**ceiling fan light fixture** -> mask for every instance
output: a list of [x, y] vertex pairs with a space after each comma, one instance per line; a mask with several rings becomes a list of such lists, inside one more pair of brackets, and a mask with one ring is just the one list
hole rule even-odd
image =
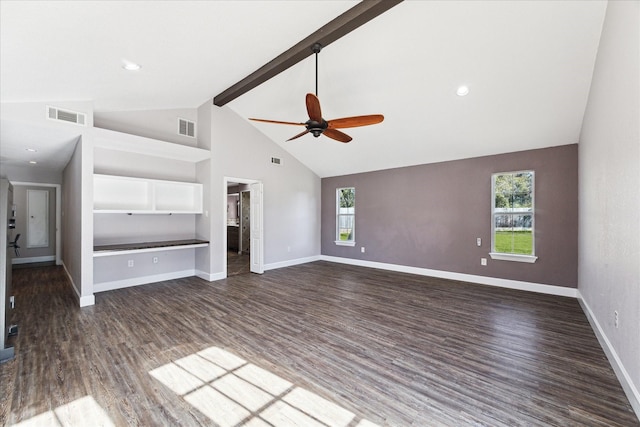
[[457, 87], [457, 89], [456, 94], [459, 96], [466, 96], [469, 92], [469, 87], [464, 85]]

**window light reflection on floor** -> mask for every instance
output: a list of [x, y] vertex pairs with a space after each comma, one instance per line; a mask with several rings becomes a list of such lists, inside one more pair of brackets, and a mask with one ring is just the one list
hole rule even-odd
[[14, 427], [39, 427], [43, 426], [62, 427], [86, 426], [89, 418], [92, 426], [109, 427], [115, 427], [115, 425], [105, 411], [95, 400], [92, 396], [86, 396], [64, 405], [62, 405], [53, 410], [40, 414], [14, 425]]
[[[340, 406], [304, 389], [300, 388], [272, 373], [248, 362], [229, 352], [217, 347], [212, 347], [167, 364], [148, 372], [151, 376], [166, 386], [214, 422], [223, 427], [232, 427], [240, 425], [251, 427], [273, 426], [277, 427], [294, 426], [327, 426], [344, 427], [351, 426], [356, 415]], [[355, 427], [378, 427], [377, 425], [361, 418]]]

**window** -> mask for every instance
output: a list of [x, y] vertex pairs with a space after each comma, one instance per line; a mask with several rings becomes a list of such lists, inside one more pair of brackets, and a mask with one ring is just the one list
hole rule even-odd
[[336, 214], [337, 218], [336, 223], [336, 239], [335, 243], [338, 245], [355, 246], [355, 187], [350, 187], [348, 188], [339, 188], [336, 192]]
[[534, 223], [534, 171], [520, 171], [518, 172], [497, 173], [492, 176], [492, 251], [489, 255], [494, 259], [534, 263], [537, 258], [535, 254]]

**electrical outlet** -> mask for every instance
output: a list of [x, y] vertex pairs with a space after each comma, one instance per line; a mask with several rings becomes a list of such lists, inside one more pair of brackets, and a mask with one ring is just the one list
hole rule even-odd
[[153, 263], [156, 264], [158, 263], [158, 257], [156, 256], [155, 255], [152, 259]]
[[487, 259], [485, 258], [481, 258], [481, 265], [483, 266], [487, 266]]
[[365, 247], [361, 247], [361, 253], [365, 253]]
[[10, 305], [11, 309], [15, 309], [15, 296], [10, 296]]
[[128, 260], [128, 267], [134, 267], [134, 260]]
[[480, 247], [482, 243], [482, 239], [478, 237], [476, 240], [476, 243], [478, 247]]
[[619, 327], [619, 315], [617, 310], [615, 310], [614, 313], [614, 325], [616, 329]]

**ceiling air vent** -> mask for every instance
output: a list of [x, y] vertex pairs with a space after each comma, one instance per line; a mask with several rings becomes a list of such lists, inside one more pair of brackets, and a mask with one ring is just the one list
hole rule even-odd
[[282, 160], [279, 158], [275, 157], [271, 157], [271, 163], [279, 166], [282, 165]]
[[191, 137], [195, 137], [195, 122], [194, 122], [184, 119], [179, 118], [178, 121], [179, 122], [178, 127], [178, 134], [181, 135]]
[[70, 123], [73, 123], [78, 125], [85, 126], [86, 124], [86, 114], [84, 113], [76, 112], [68, 110], [65, 110], [50, 106], [47, 106], [47, 115], [48, 119]]

